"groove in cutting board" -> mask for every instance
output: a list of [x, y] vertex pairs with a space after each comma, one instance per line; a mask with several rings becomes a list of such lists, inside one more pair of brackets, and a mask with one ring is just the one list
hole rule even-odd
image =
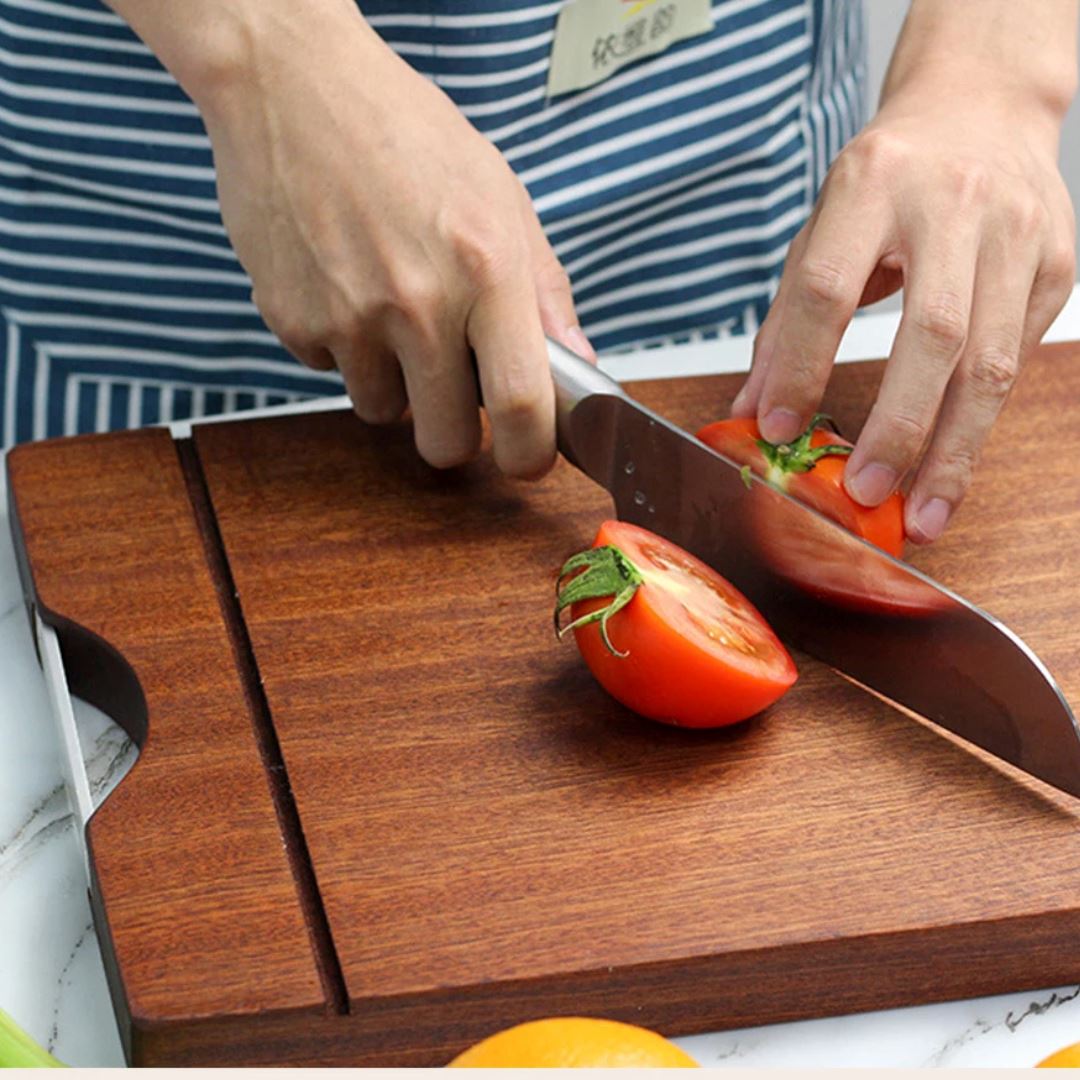
[[139, 707], [121, 719], [145, 732], [139, 760], [86, 825], [96, 913], [123, 1042], [131, 1061], [170, 1060], [205, 1016], [225, 1017], [229, 1026], [244, 1025], [264, 1015], [287, 1016], [300, 1023], [343, 1019], [330, 1011], [292, 869], [288, 859], [203, 542], [173, 439], [168, 430], [159, 428], [16, 447], [6, 458], [13, 503], [18, 507], [16, 543], [25, 554], [30, 594], [46, 622], [66, 641], [86, 643], [85, 665], [97, 664], [96, 677], [123, 670], [135, 693], [93, 696], [108, 705]]
[[176, 440], [177, 453], [232, 649], [244, 696], [252, 722], [257, 746], [263, 761], [271, 796], [285, 845], [286, 855], [296, 883], [300, 902], [310, 934], [318, 973], [330, 1009], [339, 1015], [348, 1013], [348, 997], [340, 964], [276, 732], [274, 728], [253, 649], [243, 617], [234, 581], [225, 555], [218, 525], [197, 451], [190, 439]]

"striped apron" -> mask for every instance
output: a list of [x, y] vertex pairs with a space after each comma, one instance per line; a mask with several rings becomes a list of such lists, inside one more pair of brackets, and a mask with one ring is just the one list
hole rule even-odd
[[[558, 3], [529, 0], [363, 0], [364, 14], [392, 48], [441, 87], [500, 150], [527, 186], [549, 239], [571, 277], [581, 325], [600, 351], [751, 332], [765, 313], [789, 243], [808, 213], [830, 161], [861, 124], [865, 72], [860, 0], [714, 0], [714, 30], [633, 65], [588, 89], [547, 100], [545, 86]], [[216, 200], [210, 145], [196, 109], [152, 54], [100, 0], [0, 0], [0, 445], [70, 433], [110, 430], [343, 392], [338, 374], [310, 371], [288, 357], [250, 302], [250, 282], [230, 249]]]

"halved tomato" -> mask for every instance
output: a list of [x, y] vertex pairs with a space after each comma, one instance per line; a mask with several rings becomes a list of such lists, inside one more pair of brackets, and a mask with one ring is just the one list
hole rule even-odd
[[[837, 542], [830, 528], [813, 515], [807, 515], [763, 490], [758, 498], [747, 500], [748, 530], [763, 561], [781, 577], [802, 590], [836, 606], [865, 613], [920, 617], [941, 610], [941, 594], [866, 550]], [[904, 546], [904, 497], [896, 492], [876, 508], [866, 508], [852, 500], [843, 486], [844, 463], [853, 445], [834, 432], [820, 426], [828, 418], [818, 415], [800, 438], [790, 445], [775, 446], [761, 440], [755, 420], [739, 418], [719, 421], [702, 428], [696, 435], [703, 442], [846, 528], [850, 532], [899, 559]]]
[[746, 466], [784, 491], [841, 524], [851, 532], [897, 557], [902, 556], [904, 543], [904, 504], [902, 494], [894, 493], [878, 507], [867, 508], [854, 501], [842, 485], [846, 457], [851, 453], [852, 443], [822, 426], [828, 419], [819, 413], [799, 439], [789, 445], [773, 445], [762, 440], [755, 420], [744, 418], [721, 420], [706, 426], [697, 433], [697, 438], [713, 449]]
[[715, 571], [679, 547], [638, 526], [608, 520], [602, 524], [591, 549], [569, 559], [560, 575], [555, 619], [569, 606], [572, 619], [559, 634], [573, 630], [578, 648], [595, 677], [613, 697], [640, 715], [674, 725], [699, 728], [721, 726], [744, 720], [775, 702], [795, 681], [798, 673], [790, 656], [761, 615], [741, 593]]

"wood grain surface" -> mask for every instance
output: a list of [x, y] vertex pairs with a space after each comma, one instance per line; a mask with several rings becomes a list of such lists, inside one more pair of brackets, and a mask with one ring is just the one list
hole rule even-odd
[[113, 713], [142, 745], [136, 767], [91, 820], [88, 831], [97, 882], [95, 893], [126, 1050], [137, 1059], [140, 1033], [210, 1015], [240, 1017], [280, 1010], [321, 1013], [326, 1005], [311, 947], [219, 604], [173, 442], [167, 431], [161, 430], [64, 440], [17, 448], [7, 456], [12, 496], [37, 603], [45, 620], [59, 624], [72, 690]]
[[[439, 1064], [491, 1029], [536, 1016], [575, 1012], [633, 1020], [679, 1033], [1080, 981], [1080, 809], [1075, 802], [941, 735], [802, 656], [797, 687], [770, 711], [737, 728], [694, 734], [638, 720], [594, 685], [571, 645], [556, 645], [549, 629], [554, 576], [565, 557], [587, 544], [611, 504], [604, 493], [564, 463], [536, 486], [500, 479], [487, 461], [443, 475], [417, 461], [408, 428], [370, 429], [344, 413], [196, 427], [194, 443], [216, 517], [209, 530], [227, 555], [228, 611], [242, 619], [330, 934], [316, 946], [321, 969], [340, 972], [348, 1013], [321, 1015], [271, 1002], [234, 1024], [208, 991], [204, 1020], [151, 1024], [136, 1041], [141, 1063]], [[974, 492], [946, 539], [914, 561], [1012, 624], [1043, 656], [1073, 701], [1080, 700], [1080, 554], [1069, 538], [1080, 520], [1069, 457], [1045, 452], [1046, 437], [1080, 438], [1080, 356], [1076, 347], [1044, 349], [1032, 362], [998, 427]], [[80, 560], [87, 573], [125, 539], [73, 521], [66, 479], [46, 485], [45, 446], [26, 448], [11, 478], [19, 512], [34, 493], [39, 521], [71, 534], [74, 556], [45, 564], [31, 535], [30, 560], [52, 610], [94, 625], [94, 606], [70, 610], [64, 564]], [[733, 377], [640, 383], [631, 392], [690, 429], [723, 414], [740, 381]], [[827, 405], [848, 433], [857, 431], [880, 375], [880, 364], [838, 368]], [[117, 641], [146, 690], [162, 678], [153, 639]], [[253, 986], [279, 983], [280, 958], [244, 956]], [[131, 906], [151, 892], [145, 868], [132, 866], [124, 886]], [[213, 917], [224, 925], [241, 918], [232, 894], [221, 890]], [[217, 776], [218, 754], [196, 742], [187, 751]], [[141, 762], [118, 791], [142, 791], [147, 774]], [[122, 963], [132, 938], [116, 943], [128, 994], [134, 967]], [[181, 930], [167, 944], [169, 957], [186, 955]], [[93, 496], [104, 507], [121, 483]], [[112, 884], [101, 880], [110, 922]]]

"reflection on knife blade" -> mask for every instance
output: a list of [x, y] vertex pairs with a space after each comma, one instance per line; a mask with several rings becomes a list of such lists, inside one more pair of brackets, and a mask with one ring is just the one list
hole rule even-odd
[[1004, 625], [913, 568], [889, 556], [754, 476], [747, 488], [738, 466], [629, 398], [615, 382], [555, 344], [548, 343], [557, 394], [560, 449], [571, 461], [612, 493], [619, 518], [654, 530], [713, 566], [754, 602], [786, 642], [821, 660], [868, 687], [1065, 792], [1080, 798], [1080, 729], [1059, 688], [1037, 656]]

